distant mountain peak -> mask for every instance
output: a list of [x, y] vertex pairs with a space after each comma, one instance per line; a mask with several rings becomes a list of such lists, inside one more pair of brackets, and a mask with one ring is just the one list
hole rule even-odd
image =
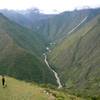
[[0, 15], [0, 16], [4, 16], [1, 12]]

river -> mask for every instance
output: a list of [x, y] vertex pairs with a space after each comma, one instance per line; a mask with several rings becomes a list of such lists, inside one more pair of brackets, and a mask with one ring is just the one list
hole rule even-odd
[[56, 79], [57, 85], [58, 83], [58, 88], [62, 88], [62, 85], [59, 77], [56, 71], [52, 69], [52, 66], [51, 68], [47, 60], [47, 55], [45, 53], [43, 54], [45, 59], [44, 60], [47, 66], [50, 70], [51, 71], [53, 72]]

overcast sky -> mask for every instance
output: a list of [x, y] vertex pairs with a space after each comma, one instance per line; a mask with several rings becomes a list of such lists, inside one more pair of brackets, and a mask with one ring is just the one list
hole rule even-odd
[[93, 8], [96, 7], [100, 7], [100, 0], [0, 0], [0, 9], [6, 8], [9, 9], [14, 9], [14, 10], [18, 9], [18, 10], [30, 8], [35, 7], [39, 8], [39, 9], [45, 13], [53, 13], [57, 11], [60, 12], [68, 10], [72, 10], [76, 8], [88, 7], [88, 6]]

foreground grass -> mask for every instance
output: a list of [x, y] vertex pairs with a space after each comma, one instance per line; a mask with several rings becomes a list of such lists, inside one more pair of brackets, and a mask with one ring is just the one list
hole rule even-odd
[[[53, 90], [40, 87], [38, 85], [24, 82], [25, 81], [20, 81], [13, 78], [7, 77], [6, 78], [7, 87], [5, 88], [4, 89], [0, 83], [0, 100], [83, 100], [85, 99], [81, 99], [77, 97], [66, 94], [60, 91]], [[1, 77], [0, 75], [0, 79], [1, 81]], [[48, 95], [47, 93], [48, 91]]]
[[6, 80], [7, 78], [7, 87], [6, 88], [2, 88], [2, 86], [0, 83], [0, 100], [53, 100], [53, 96], [49, 95], [51, 96], [49, 96], [43, 93], [43, 89], [38, 87], [38, 86], [23, 82], [24, 81], [19, 81], [15, 79], [7, 77]]

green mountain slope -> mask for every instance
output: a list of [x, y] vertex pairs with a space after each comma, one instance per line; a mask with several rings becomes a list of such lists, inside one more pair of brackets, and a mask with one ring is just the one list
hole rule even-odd
[[87, 23], [82, 27], [78, 30], [72, 34], [65, 38], [64, 39], [64, 40], [56, 45], [56, 46], [49, 55], [49, 60], [52, 66], [56, 69], [59, 74], [59, 75], [62, 80], [63, 85], [64, 83], [65, 88], [70, 88], [72, 91], [83, 95], [83, 94], [88, 96], [89, 95], [100, 96], [100, 76], [99, 78], [100, 72], [100, 14], [93, 19]]
[[0, 13], [1, 13], [11, 20], [14, 21], [19, 24], [25, 27], [31, 28], [30, 27], [31, 23], [32, 24], [31, 20], [30, 20], [23, 15], [16, 11], [4, 9], [0, 9]]
[[[45, 46], [42, 42], [40, 38], [37, 34], [38, 33], [36, 33], [33, 31], [27, 29], [21, 26], [20, 26], [17, 24], [11, 21], [5, 17], [1, 15], [0, 19], [1, 33], [3, 31], [4, 32], [8, 32], [6, 33], [10, 35], [8, 36], [10, 36], [22, 47], [29, 50], [29, 52], [30, 52], [34, 53], [35, 52], [36, 53], [37, 51], [37, 55], [39, 53], [40, 55], [42, 51], [43, 53], [43, 48], [44, 50]], [[40, 49], [39, 47], [40, 45]], [[35, 51], [33, 52], [31, 51]]]
[[54, 83], [55, 85], [55, 78], [53, 74], [49, 70], [46, 65], [42, 59], [42, 53], [45, 46], [44, 45], [41, 41], [39, 37], [33, 32], [25, 28], [24, 28], [13, 22], [8, 20], [8, 19], [1, 14], [0, 15], [0, 74], [4, 74], [15, 77], [19, 79], [21, 79], [29, 81], [33, 81], [41, 83]]
[[[37, 32], [41, 34], [39, 35], [45, 36], [43, 37], [47, 40], [49, 40], [49, 42], [58, 42], [59, 38], [61, 41], [61, 38], [63, 38], [69, 34], [70, 33], [77, 31], [79, 29], [86, 23], [99, 13], [100, 13], [100, 10], [98, 9], [87, 9], [85, 10], [77, 10], [68, 12], [64, 12], [62, 13], [51, 17], [46, 20], [42, 20], [36, 21], [37, 22], [33, 24], [33, 30], [37, 31]], [[77, 27], [76, 29], [74, 28]]]
[[[73, 100], [71, 99], [78, 100], [86, 100], [81, 98], [71, 95], [67, 94], [67, 93], [65, 94], [64, 92], [50, 89], [48, 88], [43, 88], [33, 83], [27, 83], [23, 81], [21, 81], [8, 77], [6, 77], [7, 85], [7, 87], [5, 88], [2, 87], [0, 83], [0, 99], [3, 100]], [[0, 78], [1, 80], [1, 76]]]

